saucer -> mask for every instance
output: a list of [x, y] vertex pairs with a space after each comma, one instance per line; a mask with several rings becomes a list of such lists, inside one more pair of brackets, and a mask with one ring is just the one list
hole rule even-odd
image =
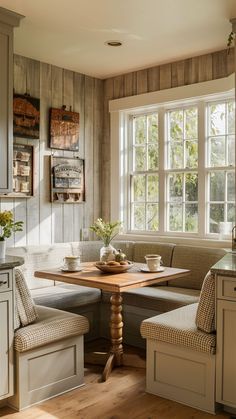
[[60, 267], [60, 269], [62, 272], [66, 272], [70, 273], [74, 272], [78, 272], [82, 271], [82, 268], [78, 267], [78, 268], [74, 270], [70, 270], [66, 267], [62, 267], [64, 266]]
[[157, 270], [150, 270], [147, 268], [143, 268], [139, 269], [142, 271], [140, 272], [148, 273], [152, 273], [163, 272], [165, 269], [165, 267], [161, 267]]

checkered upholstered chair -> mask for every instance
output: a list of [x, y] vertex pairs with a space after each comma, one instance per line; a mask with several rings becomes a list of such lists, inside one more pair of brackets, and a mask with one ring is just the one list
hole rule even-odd
[[88, 332], [89, 327], [88, 321], [85, 317], [75, 314], [51, 308], [40, 306], [35, 306], [21, 270], [17, 268], [15, 272], [16, 296], [16, 327], [14, 343], [15, 355], [15, 394], [9, 401], [10, 405], [19, 410], [79, 386], [83, 385], [84, 376], [83, 343], [83, 335]]
[[215, 277], [208, 273], [204, 280], [200, 296], [199, 303], [188, 305], [172, 311], [144, 320], [141, 325], [141, 334], [147, 341], [147, 392], [188, 405], [203, 410], [213, 413], [215, 412], [215, 350], [216, 346], [215, 323]]

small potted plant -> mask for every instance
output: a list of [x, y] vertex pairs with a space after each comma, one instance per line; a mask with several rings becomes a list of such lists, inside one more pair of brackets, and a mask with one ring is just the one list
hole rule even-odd
[[6, 239], [11, 237], [12, 233], [14, 233], [18, 231], [22, 231], [23, 223], [22, 221], [14, 222], [14, 219], [12, 211], [2, 211], [4, 212], [0, 212], [0, 259], [4, 259], [5, 258], [6, 250]]
[[115, 259], [115, 250], [111, 243], [115, 236], [119, 233], [119, 229], [121, 225], [121, 221], [110, 222], [106, 222], [99, 218], [94, 223], [90, 228], [97, 236], [99, 238], [103, 241], [104, 245], [101, 249], [100, 252], [100, 260], [106, 262]]

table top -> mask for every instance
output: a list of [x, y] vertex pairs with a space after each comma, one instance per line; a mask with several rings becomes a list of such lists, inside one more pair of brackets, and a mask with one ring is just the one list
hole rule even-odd
[[116, 292], [123, 292], [129, 289], [151, 285], [188, 275], [190, 271], [185, 269], [166, 267], [163, 272], [147, 273], [141, 272], [140, 267], [143, 267], [143, 264], [135, 263], [133, 267], [129, 271], [117, 274], [110, 274], [104, 273], [94, 266], [94, 262], [80, 264], [83, 270], [79, 272], [62, 272], [59, 268], [37, 271], [34, 273], [35, 277], [54, 280], [78, 285], [87, 286], [94, 288], [98, 288], [105, 291]]

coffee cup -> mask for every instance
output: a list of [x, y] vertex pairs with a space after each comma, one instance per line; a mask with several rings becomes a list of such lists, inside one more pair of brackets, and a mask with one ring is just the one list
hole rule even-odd
[[67, 256], [63, 259], [65, 267], [68, 271], [76, 271], [80, 262], [80, 257], [78, 256]]
[[161, 256], [156, 254], [149, 254], [145, 256], [146, 263], [149, 270], [150, 271], [158, 271], [160, 269], [161, 263]]

